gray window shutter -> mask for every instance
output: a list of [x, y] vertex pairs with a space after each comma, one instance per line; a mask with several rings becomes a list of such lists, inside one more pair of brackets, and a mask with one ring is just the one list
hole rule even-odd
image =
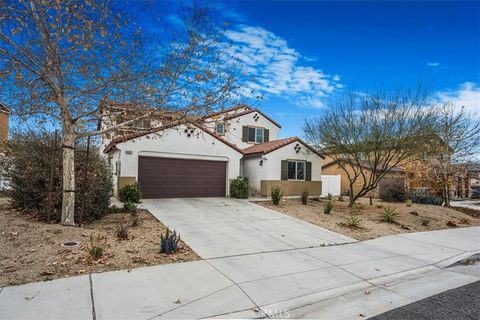
[[264, 142], [268, 142], [269, 140], [269, 131], [268, 129], [264, 129]]
[[306, 169], [305, 180], [307, 181], [311, 181], [311, 177], [312, 163], [310, 162], [306, 162]]
[[288, 161], [286, 160], [282, 160], [281, 163], [281, 180], [288, 180]]
[[242, 141], [244, 142], [248, 142], [248, 126], [243, 126], [242, 129]]

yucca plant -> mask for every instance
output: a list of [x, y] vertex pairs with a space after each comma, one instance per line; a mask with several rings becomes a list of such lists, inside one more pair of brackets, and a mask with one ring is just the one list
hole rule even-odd
[[129, 224], [130, 223], [119, 220], [117, 223], [117, 230], [116, 234], [118, 239], [123, 240], [128, 239]]
[[395, 208], [391, 206], [385, 206], [383, 207], [383, 211], [381, 214], [381, 221], [389, 223], [395, 223], [397, 222], [396, 219], [398, 215]]
[[351, 217], [346, 218], [343, 224], [348, 227], [357, 229], [360, 228], [360, 224], [361, 220], [358, 216], [354, 215], [349, 216]]
[[165, 235], [161, 234], [160, 253], [164, 253], [171, 254], [175, 253], [178, 249], [178, 244], [180, 240], [180, 236], [178, 233], [178, 236], [174, 230], [172, 234], [168, 228], [166, 229]]
[[330, 200], [328, 201], [324, 204], [324, 214], [330, 214], [334, 207], [334, 202]]

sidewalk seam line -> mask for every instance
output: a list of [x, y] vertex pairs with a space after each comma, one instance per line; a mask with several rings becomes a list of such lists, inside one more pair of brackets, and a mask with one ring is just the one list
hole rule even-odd
[[95, 304], [94, 300], [93, 287], [92, 274], [89, 274], [90, 292], [91, 301], [92, 305], [92, 319], [95, 320], [96, 320], [96, 315]]

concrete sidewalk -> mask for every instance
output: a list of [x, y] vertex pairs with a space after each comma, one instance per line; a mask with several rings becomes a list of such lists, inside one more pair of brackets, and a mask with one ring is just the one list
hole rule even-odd
[[281, 250], [212, 258], [199, 261], [104, 273], [3, 288], [0, 292], [0, 319], [140, 319], [163, 318], [201, 318], [208, 317], [231, 318], [285, 317], [295, 318], [346, 319], [370, 317], [444, 291], [480, 280], [480, 264], [450, 267], [453, 263], [480, 251], [480, 227], [468, 228], [406, 234], [335, 246]]

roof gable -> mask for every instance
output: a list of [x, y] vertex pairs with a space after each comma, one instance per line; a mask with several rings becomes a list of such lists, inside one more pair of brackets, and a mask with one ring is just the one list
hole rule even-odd
[[251, 109], [244, 111], [225, 117], [223, 120], [227, 121], [230, 120], [255, 112], [261, 115], [273, 124], [279, 128], [281, 128], [281, 125], [279, 124], [271, 118], [262, 112], [260, 110], [251, 108]]
[[297, 137], [288, 138], [270, 141], [259, 144], [254, 145], [250, 147], [243, 149], [243, 153], [250, 156], [257, 155], [267, 154], [271, 152], [279, 149], [292, 143], [297, 142], [301, 143], [303, 145], [308, 149], [325, 160], [325, 157], [316, 150], [304, 142], [304, 141]]

